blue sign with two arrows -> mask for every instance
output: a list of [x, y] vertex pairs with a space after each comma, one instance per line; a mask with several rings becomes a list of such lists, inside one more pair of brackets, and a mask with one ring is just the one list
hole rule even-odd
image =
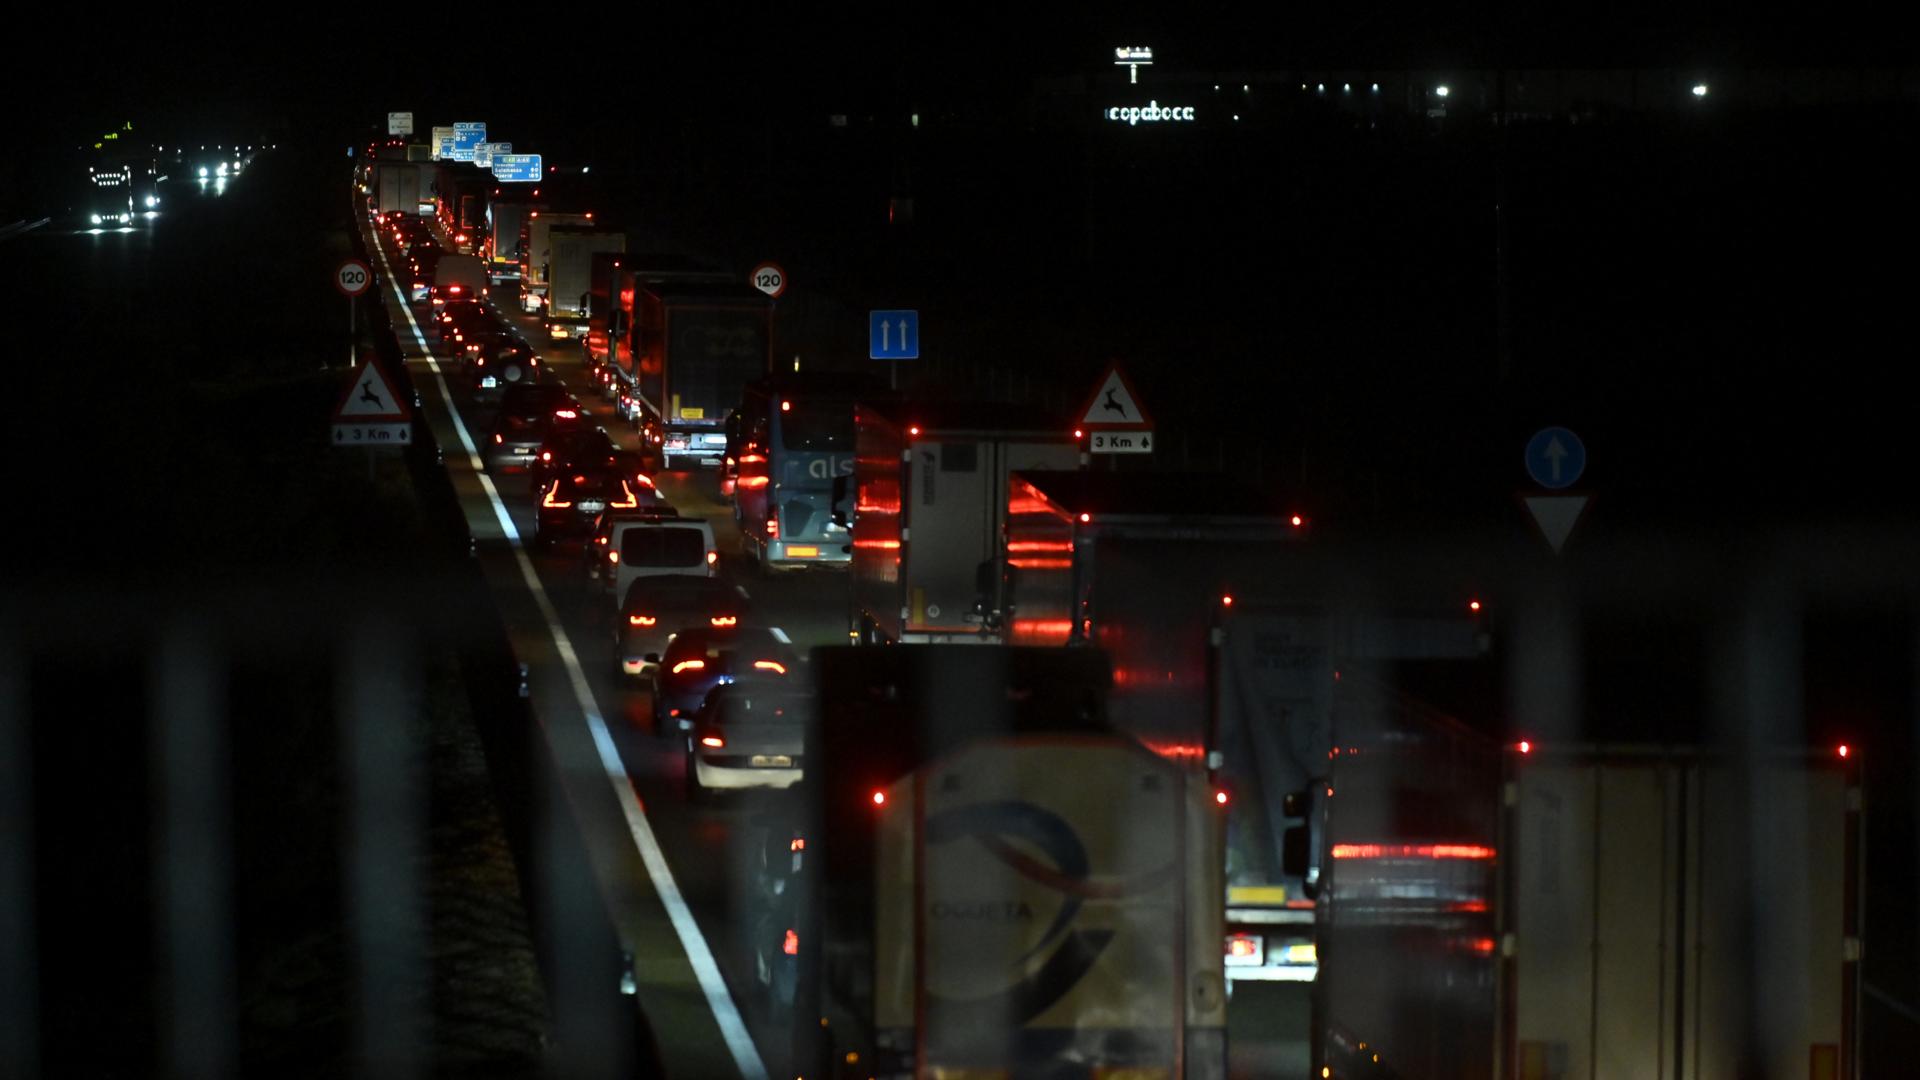
[[1583, 473], [1586, 463], [1586, 453], [1583, 442], [1571, 431], [1562, 427], [1550, 427], [1536, 432], [1528, 442], [1525, 452], [1525, 463], [1529, 476], [1541, 486], [1555, 490], [1566, 488], [1575, 483]]
[[918, 359], [920, 339], [917, 310], [870, 310], [870, 358], [878, 360]]

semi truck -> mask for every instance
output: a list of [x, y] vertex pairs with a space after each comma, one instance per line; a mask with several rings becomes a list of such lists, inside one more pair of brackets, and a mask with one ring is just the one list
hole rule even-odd
[[[844, 567], [851, 562], [851, 538], [844, 522], [846, 481], [854, 472], [855, 411], [860, 402], [884, 403], [890, 395], [879, 379], [861, 373], [813, 372], [779, 374], [750, 384], [728, 423], [727, 455], [734, 471], [731, 477], [734, 512], [745, 550], [765, 568], [829, 565]], [[840, 480], [840, 506], [834, 506], [835, 480]], [[843, 521], [834, 521], [834, 510], [841, 510]]]
[[580, 339], [587, 331], [593, 266], [595, 256], [605, 253], [618, 254], [625, 252], [626, 238], [623, 232], [590, 227], [565, 226], [551, 228], [548, 233], [549, 253], [547, 266], [548, 292], [545, 321], [549, 336], [554, 339]]
[[418, 214], [423, 200], [431, 202], [431, 193], [423, 190], [422, 166], [414, 162], [399, 160], [381, 160], [373, 164], [375, 205], [380, 214]]
[[86, 194], [88, 209], [86, 213], [87, 223], [93, 227], [130, 225], [135, 221], [134, 174], [131, 165], [117, 164], [90, 167], [88, 188]]
[[1097, 646], [1112, 659], [1115, 683], [1110, 709], [1117, 725], [1162, 755], [1201, 767], [1229, 797], [1225, 893], [1229, 982], [1313, 981], [1317, 970], [1309, 880], [1284, 866], [1285, 798], [1325, 771], [1330, 742], [1330, 694], [1340, 665], [1353, 662], [1436, 663], [1471, 660], [1484, 654], [1489, 641], [1465, 591], [1435, 595], [1421, 582], [1398, 580], [1378, 565], [1350, 565], [1306, 542], [1312, 529], [1301, 509], [1221, 474], [1027, 471], [1014, 474], [1008, 487], [1003, 606], [993, 614], [1014, 644]]
[[495, 195], [488, 203], [488, 225], [483, 243], [483, 254], [488, 262], [489, 273], [495, 283], [518, 279], [520, 272], [520, 245], [523, 225], [531, 213], [545, 209], [544, 203], [530, 196], [503, 197], [497, 188]]
[[772, 299], [743, 284], [648, 279], [643, 269], [620, 269], [614, 318], [619, 322], [613, 369], [621, 415], [637, 424], [645, 447], [659, 450], [662, 469], [672, 469], [674, 461], [719, 466], [726, 447], [725, 421], [750, 382], [767, 375], [771, 363]]
[[931, 402], [859, 407], [856, 411], [852, 516], [839, 522], [850, 527], [852, 539], [850, 634], [857, 643], [998, 643], [1005, 628], [991, 616], [1001, 605], [1002, 574], [997, 572], [1011, 475], [1020, 470], [1070, 470], [1083, 464], [1077, 438], [1057, 417], [1031, 407], [1001, 403]]
[[1345, 670], [1334, 691], [1333, 744], [1325, 774], [1292, 800], [1303, 817], [1294, 849], [1317, 875], [1316, 927], [1321, 971], [1313, 991], [1314, 1067], [1327, 1077], [1491, 1077], [1526, 1080], [1600, 1076], [1741, 1077], [1858, 1077], [1863, 800], [1857, 757], [1849, 748], [1707, 748], [1499, 740], [1398, 694], [1356, 670]]
[[542, 209], [528, 211], [522, 223], [518, 244], [521, 306], [526, 313], [538, 313], [547, 302], [548, 283], [547, 276], [550, 257], [550, 230], [555, 226], [591, 226], [592, 215], [587, 213], [559, 213]]
[[766, 951], [792, 959], [792, 1004], [774, 994], [776, 1017], [788, 1019], [793, 1041], [790, 1075], [814, 1077], [1003, 1076], [1146, 1076], [1208, 1080], [1225, 1076], [1225, 990], [1219, 944], [1217, 803], [1195, 774], [1151, 754], [1105, 722], [1105, 663], [1093, 651], [933, 646], [919, 649], [824, 648], [813, 652], [818, 708], [807, 734], [797, 827], [772, 836], [773, 864], [792, 886], [760, 891], [793, 898], [791, 920], [768, 926]]

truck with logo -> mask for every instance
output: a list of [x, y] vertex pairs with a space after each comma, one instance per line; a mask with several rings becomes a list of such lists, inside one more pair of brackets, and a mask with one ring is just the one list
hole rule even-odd
[[1858, 1077], [1863, 799], [1857, 755], [1849, 748], [1655, 746], [1499, 739], [1388, 689], [1359, 669], [1346, 669], [1333, 692], [1332, 753], [1324, 773], [1292, 801], [1303, 816], [1293, 849], [1316, 880], [1320, 976], [1313, 989], [1313, 1066], [1328, 1077], [1488, 1076], [1509, 1080], [1586, 1076], [1803, 1076]]
[[813, 652], [818, 706], [805, 743], [799, 818], [771, 847], [791, 850], [792, 862], [770, 860], [791, 885], [762, 891], [791, 898], [791, 915], [767, 935], [792, 962], [772, 999], [776, 1017], [791, 1020], [792, 1060], [777, 1075], [837, 1077], [1109, 1075], [1209, 1079], [1225, 1077], [1225, 987], [1220, 953], [1218, 805], [1198, 775], [1147, 751], [1105, 721], [1105, 663], [1092, 651], [931, 646], [917, 649], [825, 648]]
[[998, 643], [1005, 628], [990, 616], [1001, 607], [1001, 539], [1011, 474], [1023, 470], [1071, 470], [1083, 463], [1075, 433], [1046, 410], [1002, 403], [922, 402], [859, 407], [855, 419], [855, 467], [850, 488], [853, 494], [850, 632], [859, 643]]
[[549, 336], [556, 340], [584, 338], [588, 326], [593, 262], [598, 255], [625, 253], [626, 238], [623, 232], [587, 226], [555, 226], [548, 231], [549, 256], [547, 262], [548, 296], [545, 321]]
[[[890, 395], [879, 379], [859, 373], [811, 372], [780, 374], [749, 384], [739, 408], [729, 418], [727, 452], [735, 517], [741, 530], [743, 547], [764, 568], [834, 565], [844, 567], [851, 561], [851, 537], [845, 525], [833, 519], [836, 509], [845, 517], [847, 480], [854, 472], [855, 408], [862, 402], [883, 403]], [[839, 506], [833, 496], [839, 482]]]
[[771, 366], [772, 298], [743, 284], [650, 277], [644, 268], [621, 268], [612, 317], [616, 323], [613, 370], [619, 415], [637, 424], [645, 448], [658, 451], [662, 469], [672, 469], [675, 463], [720, 466], [725, 458], [727, 416], [741, 401], [748, 384], [767, 375]]

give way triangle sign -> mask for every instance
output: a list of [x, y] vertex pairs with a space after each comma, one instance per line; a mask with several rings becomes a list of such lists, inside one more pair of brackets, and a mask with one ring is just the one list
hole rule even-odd
[[1078, 424], [1085, 429], [1106, 431], [1127, 430], [1147, 431], [1153, 428], [1153, 421], [1142, 405], [1130, 381], [1118, 366], [1110, 366], [1081, 411]]
[[409, 420], [411, 415], [410, 403], [404, 401], [395, 394], [392, 384], [370, 354], [356, 367], [352, 380], [334, 412], [335, 421], [380, 422], [401, 422]]
[[1560, 552], [1590, 501], [1590, 496], [1582, 494], [1557, 494], [1553, 495], [1522, 495], [1522, 501], [1542, 535], [1556, 554]]

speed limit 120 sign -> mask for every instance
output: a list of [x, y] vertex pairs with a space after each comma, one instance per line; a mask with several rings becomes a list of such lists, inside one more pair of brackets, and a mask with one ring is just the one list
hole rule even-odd
[[781, 296], [787, 287], [787, 278], [783, 269], [775, 263], [763, 262], [753, 269], [750, 280], [753, 287], [774, 298]]
[[356, 297], [369, 289], [372, 283], [372, 272], [366, 263], [356, 259], [351, 259], [340, 264], [336, 271], [335, 286], [342, 294], [350, 298]]

